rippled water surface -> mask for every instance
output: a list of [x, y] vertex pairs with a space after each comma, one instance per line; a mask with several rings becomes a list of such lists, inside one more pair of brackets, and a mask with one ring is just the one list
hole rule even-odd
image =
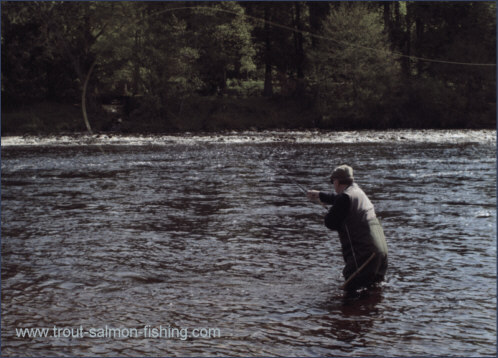
[[[316, 134], [304, 141], [305, 134], [260, 137], [220, 136], [207, 140], [176, 138], [109, 139], [97, 143], [68, 138], [48, 140], [2, 139], [2, 356], [127, 356], [284, 355], [289, 356], [360, 355], [408, 356], [419, 355], [483, 356], [496, 354], [496, 145], [494, 132], [425, 132], [414, 139], [407, 134], [351, 134], [348, 141]], [[388, 278], [381, 288], [358, 297], [346, 297], [340, 289], [342, 260], [337, 234], [323, 227], [324, 208], [308, 202], [294, 181], [307, 188], [330, 190], [328, 179], [331, 168], [344, 162], [354, 166], [357, 181], [371, 199], [384, 226], [390, 252]], [[217, 328], [220, 337], [90, 337], [89, 329], [118, 328], [142, 332], [145, 325], [180, 329]], [[42, 338], [17, 337], [18, 328], [83, 328], [87, 336], [54, 337], [52, 333]]]

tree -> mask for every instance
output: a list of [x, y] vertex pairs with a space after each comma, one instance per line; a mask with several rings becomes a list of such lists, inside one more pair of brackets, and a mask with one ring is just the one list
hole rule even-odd
[[[252, 34], [253, 41], [255, 44], [255, 63], [258, 69], [264, 67], [264, 80], [263, 97], [273, 97], [273, 75], [275, 43], [274, 40], [274, 29], [272, 25], [278, 10], [277, 6], [271, 2], [245, 2], [240, 4], [245, 8], [247, 14], [250, 16], [254, 23]], [[259, 19], [264, 21], [254, 21], [254, 19]]]
[[379, 14], [370, 11], [364, 6], [355, 2], [354, 6], [342, 6], [332, 11], [323, 24], [325, 39], [320, 41], [318, 48], [314, 53], [314, 78], [319, 90], [319, 97], [318, 104], [321, 112], [348, 127], [355, 127], [368, 125], [372, 115], [376, 116], [375, 120], [382, 121], [387, 119], [381, 115], [386, 106], [393, 87], [393, 83], [398, 75], [399, 67], [390, 51], [387, 39], [383, 29], [382, 20]]
[[[86, 95], [91, 73], [97, 62], [98, 56], [95, 50], [95, 44], [106, 32], [106, 28], [120, 22], [116, 9], [117, 5], [113, 3], [84, 2], [76, 3], [51, 2], [37, 2], [27, 8], [22, 17], [29, 23], [39, 24], [39, 33], [38, 42], [43, 45], [44, 55], [47, 60], [60, 61], [65, 61], [71, 65], [74, 80], [81, 92], [81, 104], [84, 120], [88, 131], [92, 132], [87, 116]], [[54, 83], [51, 77], [48, 82]], [[54, 71], [48, 71], [49, 76]]]
[[491, 123], [495, 117], [495, 66], [482, 66], [478, 64], [495, 63], [496, 45], [496, 4], [489, 2], [441, 2], [421, 3], [415, 2], [394, 2], [390, 9], [385, 8], [384, 17], [393, 41], [393, 48], [406, 56], [401, 59], [404, 76], [403, 87], [405, 102], [402, 106], [407, 110], [405, 117], [412, 117], [412, 122], [427, 126], [464, 127], [476, 123]]
[[42, 23], [40, 18], [35, 18], [36, 10], [34, 3], [4, 2], [2, 8], [2, 104], [9, 106], [17, 106], [45, 98], [49, 92], [47, 84], [50, 63], [47, 59], [47, 54], [42, 41], [40, 40]]
[[126, 67], [129, 83], [133, 83], [133, 92], [145, 94], [147, 103], [155, 116], [164, 119], [172, 108], [173, 103], [185, 97], [199, 86], [199, 78], [194, 66], [199, 57], [199, 52], [190, 45], [191, 36], [188, 31], [187, 21], [175, 13], [175, 9], [180, 7], [178, 3], [134, 3], [135, 19], [133, 26], [133, 44], [131, 45], [132, 53]]
[[[281, 2], [277, 3], [267, 2], [243, 3], [250, 16], [264, 20], [257, 22], [253, 35], [256, 45], [258, 67], [264, 67], [264, 95], [268, 97], [273, 94], [273, 80], [277, 78], [281, 88], [280, 93], [285, 96], [296, 96], [300, 99], [304, 93], [307, 65], [307, 52], [310, 45], [310, 38], [308, 34], [308, 25], [309, 11], [306, 2]], [[315, 16], [315, 21], [319, 17]]]
[[[331, 3], [327, 2], [319, 2], [311, 1], [306, 3], [309, 10], [309, 26], [311, 34], [318, 34], [322, 33], [323, 28], [322, 27], [323, 22], [328, 15], [330, 9]], [[312, 48], [314, 49], [318, 46], [319, 38], [314, 35], [311, 39]]]
[[252, 26], [245, 16], [244, 8], [237, 2], [211, 2], [202, 4], [213, 9], [197, 8], [193, 7], [192, 14], [189, 21], [188, 28], [192, 33], [192, 45], [199, 53], [197, 64], [201, 78], [204, 83], [204, 93], [208, 94], [223, 93], [227, 87], [227, 78], [239, 78], [246, 77], [257, 69], [254, 63], [255, 50], [251, 37]]
[[[493, 111], [489, 104], [495, 101], [495, 75], [496, 67], [475, 66], [469, 64], [489, 63], [496, 63], [496, 23], [495, 19], [496, 9], [496, 3], [476, 2], [450, 3], [443, 7], [437, 3], [431, 4], [431, 12], [415, 3], [410, 5], [417, 24], [416, 39], [414, 45], [414, 51], [417, 56], [467, 63], [470, 65], [458, 65], [446, 63], [419, 61], [416, 69], [418, 77], [429, 77], [441, 82], [448, 89], [457, 95], [458, 107], [461, 115], [456, 125], [463, 126], [472, 116], [489, 115], [487, 121], [493, 120]], [[450, 37], [456, 41], [447, 41]], [[487, 113], [483, 113], [483, 108]]]

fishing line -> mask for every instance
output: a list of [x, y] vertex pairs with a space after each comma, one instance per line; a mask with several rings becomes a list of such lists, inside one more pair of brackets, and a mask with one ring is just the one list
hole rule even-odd
[[[277, 23], [254, 16], [245, 14], [245, 12], [239, 13], [231, 10], [200, 6], [194, 6], [190, 7], [179, 7], [162, 10], [148, 16], [153, 16], [172, 11], [189, 9], [190, 10], [209, 10], [218, 12], [222, 12], [243, 17], [267, 24], [272, 26], [319, 39], [331, 41], [341, 45], [363, 49], [384, 54], [390, 54], [398, 57], [427, 62], [456, 65], [490, 67], [496, 67], [496, 63], [474, 63], [455, 61], [436, 59], [401, 54], [393, 51], [379, 49], [371, 47], [360, 45], [345, 41], [338, 40], [329, 36], [326, 36], [312, 33], [308, 31], [295, 28]], [[141, 19], [133, 23], [137, 24], [145, 19]]]

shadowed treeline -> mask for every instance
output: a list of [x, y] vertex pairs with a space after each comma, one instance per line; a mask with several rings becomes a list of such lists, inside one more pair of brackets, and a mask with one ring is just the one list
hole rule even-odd
[[495, 2], [184, 2], [2, 2], [2, 134], [79, 131], [166, 132], [170, 131], [285, 128], [374, 129], [397, 128], [478, 128], [495, 126], [496, 8]]

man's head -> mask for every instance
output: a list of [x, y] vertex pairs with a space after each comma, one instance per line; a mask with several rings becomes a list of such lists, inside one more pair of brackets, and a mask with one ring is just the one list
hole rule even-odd
[[337, 167], [336, 167], [332, 173], [331, 177], [331, 181], [334, 185], [337, 193], [338, 191], [339, 186], [347, 186], [351, 185], [354, 181], [353, 172], [353, 168], [347, 165], [341, 165]]

